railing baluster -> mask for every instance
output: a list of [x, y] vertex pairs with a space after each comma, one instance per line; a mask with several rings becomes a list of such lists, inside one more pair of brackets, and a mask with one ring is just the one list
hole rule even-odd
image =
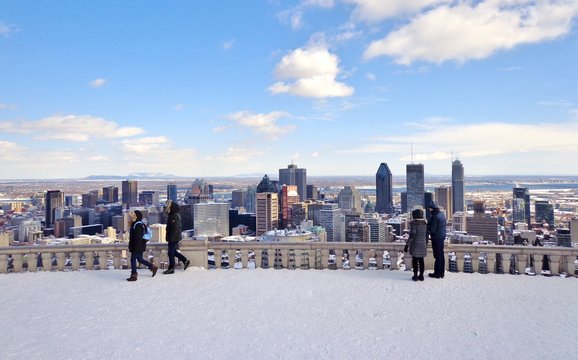
[[85, 260], [85, 266], [87, 270], [94, 270], [94, 264], [95, 252], [92, 250], [88, 251], [86, 251], [84, 252]]
[[8, 271], [7, 267], [8, 265], [8, 255], [2, 254], [0, 254], [0, 273], [7, 273]]
[[75, 271], [79, 270], [80, 266], [80, 253], [75, 251], [70, 254], [71, 258], [71, 268], [74, 272]]
[[17, 254], [12, 254], [13, 262], [13, 271], [17, 273], [18, 273], [22, 272], [23, 266], [23, 254], [19, 253], [15, 253]]

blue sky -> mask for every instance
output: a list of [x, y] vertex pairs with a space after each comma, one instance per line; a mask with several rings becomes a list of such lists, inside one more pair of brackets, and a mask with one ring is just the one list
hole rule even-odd
[[578, 16], [578, 0], [494, 0], [472, 1], [431, 0], [175, 1], [6, 1], [0, 2], [0, 159], [2, 166], [1, 178], [71, 178], [97, 174], [125, 175], [134, 172], [161, 172], [184, 176], [220, 176], [255, 173], [273, 175], [293, 161], [312, 175], [374, 175], [380, 163], [387, 162], [394, 175], [404, 175], [413, 143], [413, 161], [423, 163], [427, 174], [450, 175], [452, 153], [462, 161], [467, 175], [550, 174], [578, 175], [578, 37], [575, 23]]

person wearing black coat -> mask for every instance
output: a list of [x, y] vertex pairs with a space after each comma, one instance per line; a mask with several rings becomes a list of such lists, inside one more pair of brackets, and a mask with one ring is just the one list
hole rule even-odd
[[168, 269], [163, 272], [165, 274], [174, 274], [175, 262], [175, 257], [179, 259], [184, 265], [183, 269], [186, 270], [190, 265], [190, 261], [182, 254], [178, 250], [179, 244], [182, 239], [182, 225], [179, 205], [170, 200], [167, 203], [165, 211], [167, 215], [166, 239], [168, 246], [168, 251], [169, 265]]
[[129, 216], [131, 220], [129, 236], [129, 250], [131, 254], [131, 274], [127, 281], [136, 281], [138, 276], [137, 269], [137, 262], [146, 266], [152, 273], [153, 278], [159, 268], [143, 258], [143, 254], [146, 250], [146, 241], [142, 238], [146, 231], [146, 226], [142, 221], [142, 213], [138, 210], [133, 211], [135, 212], [130, 211]]
[[440, 210], [435, 202], [431, 201], [428, 206], [431, 216], [428, 226], [428, 231], [432, 244], [432, 250], [434, 258], [434, 272], [427, 275], [433, 278], [443, 278], [445, 271], [444, 243], [446, 236], [446, 219], [444, 214]]

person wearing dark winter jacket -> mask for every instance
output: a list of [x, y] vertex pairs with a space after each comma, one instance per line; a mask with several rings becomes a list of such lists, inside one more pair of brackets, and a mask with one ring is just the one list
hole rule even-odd
[[175, 262], [175, 257], [179, 259], [184, 265], [184, 271], [190, 266], [190, 261], [182, 254], [178, 250], [179, 244], [182, 239], [182, 225], [179, 205], [170, 200], [167, 203], [165, 211], [167, 215], [166, 240], [168, 244], [168, 251], [169, 265], [168, 269], [163, 272], [165, 274], [174, 274]]
[[434, 278], [443, 278], [445, 270], [444, 243], [446, 236], [446, 219], [444, 214], [440, 210], [435, 202], [431, 201], [428, 206], [431, 216], [428, 226], [428, 231], [432, 244], [433, 255], [435, 260], [434, 265], [434, 272], [427, 275]]
[[146, 266], [152, 273], [153, 278], [159, 268], [143, 258], [143, 254], [146, 250], [146, 242], [143, 238], [143, 236], [146, 232], [146, 226], [142, 221], [142, 213], [138, 210], [133, 211], [135, 212], [130, 211], [129, 215], [131, 222], [129, 237], [129, 250], [131, 254], [131, 274], [127, 281], [136, 281], [138, 276], [137, 269], [137, 262]]
[[[410, 223], [410, 233], [404, 249], [405, 252], [409, 252], [412, 257], [412, 266], [414, 275], [412, 278], [413, 281], [424, 281], [424, 257], [427, 256], [427, 224], [424, 218], [423, 209], [416, 209], [412, 211], [412, 217], [413, 219]], [[419, 275], [417, 274], [419, 269]]]

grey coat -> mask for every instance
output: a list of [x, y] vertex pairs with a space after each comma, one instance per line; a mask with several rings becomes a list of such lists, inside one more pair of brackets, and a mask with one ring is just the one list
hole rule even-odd
[[407, 245], [409, 246], [409, 252], [411, 256], [416, 258], [423, 257], [427, 257], [427, 225], [425, 219], [413, 219], [410, 224], [410, 230], [409, 237], [407, 241]]

